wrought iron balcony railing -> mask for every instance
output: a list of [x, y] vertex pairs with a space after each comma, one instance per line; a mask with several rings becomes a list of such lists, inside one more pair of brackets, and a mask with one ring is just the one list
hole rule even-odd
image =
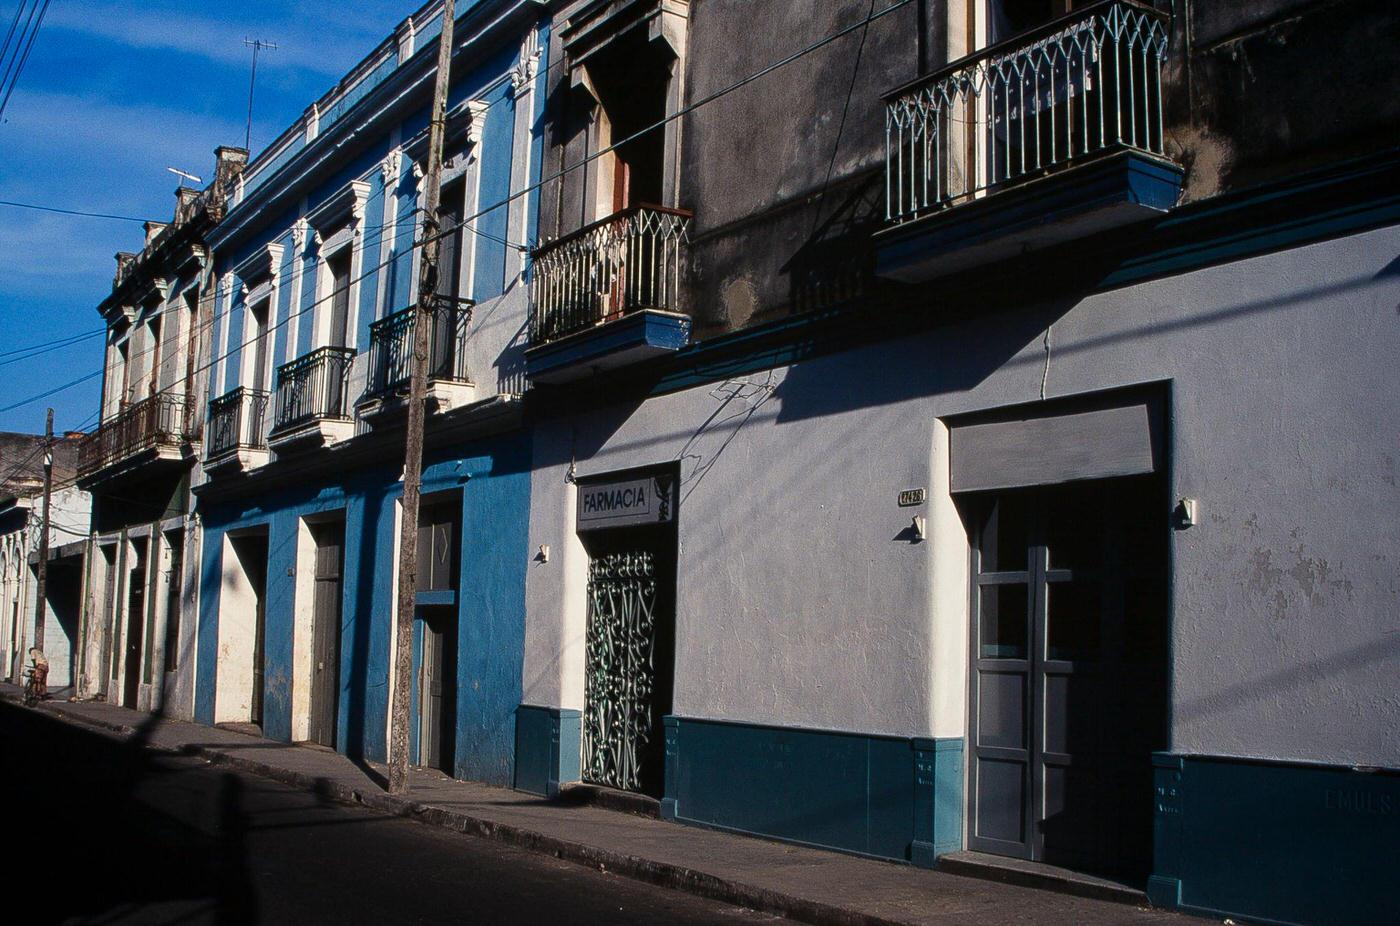
[[78, 470], [80, 475], [85, 476], [127, 459], [143, 451], [160, 446], [178, 447], [197, 437], [198, 429], [190, 428], [185, 395], [161, 393], [127, 406], [93, 433], [84, 438], [79, 446]]
[[210, 402], [207, 436], [206, 460], [212, 460], [238, 450], [265, 450], [267, 446], [265, 429], [268, 392], [239, 387]]
[[1112, 0], [1083, 9], [962, 59], [886, 97], [886, 186], [887, 220], [901, 222], [969, 199], [998, 186], [1028, 179], [1097, 154], [1129, 148], [1163, 156], [1163, 70], [1168, 44], [1170, 15], [1135, 0]]
[[641, 309], [679, 310], [680, 273], [692, 212], [645, 205], [624, 210], [537, 249], [534, 255], [533, 301], [530, 328], [530, 344], [541, 345]]
[[[410, 378], [414, 335], [416, 324], [416, 307], [411, 307], [397, 312], [372, 324], [367, 395], [378, 396], [405, 388]], [[441, 300], [434, 306], [430, 333], [428, 380], [463, 382], [468, 380], [465, 346], [467, 328], [472, 316], [472, 303], [467, 301]]]
[[328, 346], [317, 349], [278, 368], [277, 375], [273, 431], [284, 431], [313, 421], [327, 419], [348, 419], [347, 402], [348, 378], [355, 355], [354, 349]]

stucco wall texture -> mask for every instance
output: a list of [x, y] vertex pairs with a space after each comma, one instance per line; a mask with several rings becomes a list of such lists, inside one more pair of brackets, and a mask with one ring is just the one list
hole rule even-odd
[[1171, 751], [1399, 767], [1400, 590], [1395, 559], [1400, 545], [1399, 435], [1393, 369], [1400, 345], [1400, 228], [1389, 228], [1092, 295], [1071, 305], [1034, 305], [938, 325], [921, 334], [581, 416], [539, 422], [534, 453], [529, 549], [548, 543], [557, 554], [529, 569], [524, 702], [581, 708], [585, 553], [573, 534], [571, 461], [581, 478], [637, 465], [681, 462], [675, 713], [684, 716], [911, 736], [956, 734], [966, 681], [966, 603], [937, 585], [941, 573], [966, 583], [966, 544], [908, 542], [909, 511], [895, 506], [900, 489], [929, 486], [929, 515], [948, 519], [946, 457], [937, 446], [941, 417], [1024, 402], [1052, 398], [1141, 383], [1166, 383], [1170, 398], [1168, 479], [1172, 496], [1199, 499], [1200, 524], [1171, 534]]

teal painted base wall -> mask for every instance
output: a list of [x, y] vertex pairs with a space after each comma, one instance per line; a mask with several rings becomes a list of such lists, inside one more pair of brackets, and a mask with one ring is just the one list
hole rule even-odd
[[516, 750], [514, 787], [518, 790], [550, 797], [558, 796], [561, 783], [577, 781], [580, 776], [581, 711], [568, 709], [521, 705], [516, 712]]
[[912, 739], [668, 717], [666, 721], [666, 785], [661, 814], [670, 819], [887, 859], [931, 865], [938, 854], [962, 848], [962, 740]]
[[1346, 924], [1400, 921], [1400, 901], [1395, 890], [1397, 853], [1400, 849], [1400, 770], [1360, 770], [1344, 767], [1159, 754], [1154, 758], [1155, 822], [1154, 872], [1148, 887], [1153, 904], [1201, 913], [1275, 923]]

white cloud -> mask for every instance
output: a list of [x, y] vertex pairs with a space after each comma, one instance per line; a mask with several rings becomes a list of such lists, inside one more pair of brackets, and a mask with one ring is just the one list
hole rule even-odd
[[[55, 4], [46, 20], [46, 28], [72, 31], [112, 41], [131, 48], [170, 51], [202, 57], [228, 65], [247, 67], [251, 52], [243, 44], [245, 38], [262, 38], [277, 42], [277, 64], [337, 78], [373, 48], [385, 36], [353, 30], [351, 25], [364, 17], [334, 17], [335, 28], [323, 29], [326, 9], [315, 15], [286, 17], [228, 15], [224, 18], [205, 18], [128, 3]], [[240, 5], [222, 5], [220, 12], [229, 15]]]

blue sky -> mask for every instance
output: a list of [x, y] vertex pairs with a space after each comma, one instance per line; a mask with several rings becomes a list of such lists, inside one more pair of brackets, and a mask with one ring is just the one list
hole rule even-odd
[[[260, 57], [252, 145], [255, 155], [422, 3], [399, 0], [281, 0], [215, 4], [164, 0], [54, 0], [0, 128], [0, 199], [169, 221], [179, 179], [164, 169], [171, 165], [210, 179], [215, 146], [243, 144], [250, 68], [245, 36], [277, 42], [279, 48]], [[95, 306], [110, 292], [115, 251], [140, 249], [143, 233], [138, 223], [64, 216], [0, 207], [0, 353], [102, 328]], [[0, 367], [0, 408], [101, 368], [102, 339], [93, 338], [53, 353]], [[97, 410], [99, 384], [95, 379], [55, 396], [0, 415], [0, 431], [43, 431], [45, 407], [54, 406], [58, 431], [85, 424]], [[0, 0], [0, 23], [7, 27], [18, 3]]]

